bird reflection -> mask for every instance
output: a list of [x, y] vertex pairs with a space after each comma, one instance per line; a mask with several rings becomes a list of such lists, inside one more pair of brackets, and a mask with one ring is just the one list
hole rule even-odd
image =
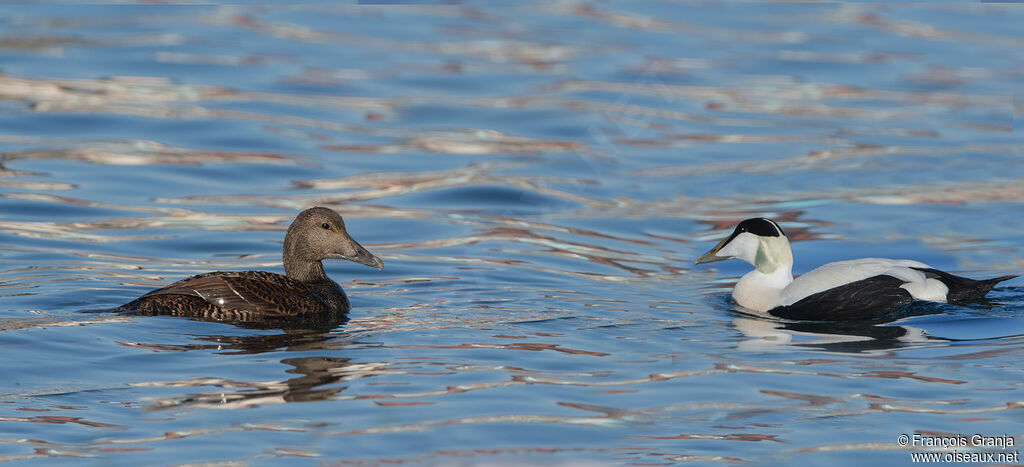
[[278, 329], [282, 333], [272, 334], [250, 335], [191, 335], [195, 339], [212, 344], [186, 345], [184, 350], [214, 349], [219, 350], [223, 353], [249, 354], [257, 354], [281, 350], [290, 351], [319, 350], [325, 348], [323, 344], [337, 336], [331, 331], [344, 322], [335, 324], [311, 327], [301, 327], [297, 324], [292, 327], [272, 328], [263, 323], [256, 325], [245, 323], [231, 323], [238, 326], [259, 329]]
[[301, 357], [297, 358], [285, 359], [280, 362], [295, 367], [286, 371], [286, 373], [303, 375], [298, 377], [287, 380], [288, 391], [281, 396], [285, 402], [301, 402], [325, 400], [347, 388], [347, 386], [321, 388], [342, 380], [347, 374], [344, 370], [352, 366], [349, 358], [315, 357]]
[[376, 366], [361, 364], [352, 364], [349, 358], [338, 358], [320, 356], [283, 359], [281, 363], [292, 366], [286, 373], [302, 375], [297, 377], [281, 381], [265, 381], [245, 382], [211, 378], [167, 383], [142, 383], [136, 385], [206, 386], [218, 386], [218, 390], [157, 399], [148, 408], [156, 409], [187, 406], [191, 407], [200, 406], [223, 408], [245, 408], [259, 405], [280, 403], [317, 401], [330, 399], [345, 390], [348, 386], [326, 387], [343, 380], [356, 379], [366, 376], [362, 371]]
[[[208, 406], [242, 408], [261, 404], [312, 401], [330, 399], [345, 390], [347, 386], [330, 386], [340, 381], [376, 375], [384, 364], [352, 363], [350, 358], [322, 356], [283, 358], [280, 363], [293, 367], [284, 372], [297, 377], [284, 380], [256, 381], [242, 381], [213, 377], [181, 381], [151, 382], [134, 383], [138, 386], [186, 387], [216, 387], [216, 390], [175, 396], [153, 400], [150, 408], [155, 409], [186, 406]], [[274, 329], [281, 331], [273, 334], [245, 335], [190, 335], [197, 343], [178, 345], [135, 343], [121, 343], [128, 346], [164, 351], [178, 351], [213, 350], [220, 354], [258, 354], [272, 352], [301, 352], [336, 351], [341, 335], [335, 330], [348, 320], [344, 315], [339, 315], [330, 320], [280, 323], [246, 321], [232, 324], [242, 327], [267, 330]]]
[[852, 321], [787, 321], [771, 316], [735, 310], [730, 298], [721, 304], [728, 307], [728, 312], [734, 315], [733, 326], [746, 337], [752, 338], [738, 343], [739, 348], [750, 350], [763, 349], [781, 345], [791, 345], [828, 351], [853, 353], [896, 349], [929, 342], [949, 341], [947, 339], [930, 336], [927, 331], [913, 326], [892, 324], [896, 320], [917, 316], [942, 313], [947, 310], [939, 304], [915, 302], [898, 308], [891, 313], [874, 320]]
[[738, 317], [733, 319], [734, 327], [750, 339], [741, 342], [737, 345], [743, 350], [759, 350], [774, 346], [789, 345], [835, 352], [853, 353], [882, 350], [891, 350], [933, 340], [943, 340], [930, 337], [926, 331], [915, 327], [900, 325], [884, 325], [869, 321], [851, 322], [787, 322], [772, 318], [754, 317]]

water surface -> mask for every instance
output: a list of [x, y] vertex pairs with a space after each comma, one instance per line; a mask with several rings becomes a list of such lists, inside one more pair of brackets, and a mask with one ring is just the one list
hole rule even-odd
[[[750, 267], [735, 261], [694, 268], [693, 261], [746, 217], [772, 216], [790, 233], [799, 274], [828, 261], [870, 256], [911, 258], [976, 278], [1024, 271], [1024, 144], [1019, 129], [1024, 11], [1004, 4], [699, 4], [553, 1], [501, 6], [124, 6], [0, 7], [0, 346], [5, 355], [0, 389], [0, 461], [158, 466], [202, 462], [368, 464], [594, 463], [652, 465], [692, 462], [860, 465], [909, 461], [896, 439], [902, 433], [1022, 436], [1024, 299], [1018, 278], [974, 306], [924, 305], [904, 320], [878, 325], [785, 324], [737, 313], [727, 298], [732, 283]], [[352, 235], [385, 261], [384, 271], [331, 261], [325, 269], [347, 289], [354, 308], [345, 321], [319, 328], [265, 329], [168, 317], [136, 317], [100, 312], [181, 277], [212, 270], [281, 270], [280, 242], [294, 214], [316, 204], [342, 211]]]

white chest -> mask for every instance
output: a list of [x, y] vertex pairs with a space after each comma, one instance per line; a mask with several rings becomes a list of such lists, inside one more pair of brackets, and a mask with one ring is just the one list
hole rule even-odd
[[754, 311], [765, 312], [782, 304], [782, 291], [793, 281], [790, 268], [781, 267], [772, 273], [766, 274], [756, 270], [747, 273], [738, 281], [733, 290], [732, 296], [740, 306]]

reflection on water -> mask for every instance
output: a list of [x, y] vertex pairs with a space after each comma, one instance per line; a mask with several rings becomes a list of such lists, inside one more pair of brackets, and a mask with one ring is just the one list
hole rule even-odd
[[295, 366], [286, 373], [303, 375], [283, 381], [242, 382], [213, 378], [205, 378], [182, 381], [137, 383], [138, 386], [187, 388], [192, 387], [214, 387], [219, 389], [211, 392], [190, 394], [151, 401], [150, 408], [188, 407], [243, 408], [266, 404], [319, 401], [336, 398], [346, 387], [320, 388], [325, 386], [354, 379], [374, 376], [378, 374], [387, 374], [387, 365], [376, 366], [369, 364], [351, 364], [348, 359], [335, 359], [324, 357], [307, 357], [281, 360], [282, 364]]
[[[914, 344], [928, 343], [930, 339], [926, 332], [915, 327], [890, 325], [884, 326], [871, 323], [855, 322], [851, 323], [797, 322], [782, 323], [746, 318], [735, 318], [733, 323], [737, 330], [752, 339], [739, 343], [738, 348], [745, 350], [765, 350], [775, 346], [792, 344], [834, 352], [860, 352], [874, 350], [890, 350]], [[809, 340], [804, 341], [800, 340], [801, 336]]]
[[[511, 5], [265, 6], [3, 7], [0, 28], [0, 344], [6, 356], [0, 393], [0, 461], [60, 458], [123, 464], [242, 462], [314, 457], [330, 464], [433, 463], [682, 463], [906, 461], [909, 449], [895, 443], [899, 433], [1021, 435], [1018, 428], [1024, 299], [1018, 279], [971, 306], [915, 305], [884, 323], [795, 323], [738, 313], [727, 295], [745, 265], [692, 269], [692, 259], [746, 217], [772, 216], [791, 234], [798, 274], [826, 262], [864, 256], [907, 257], [980, 278], [1022, 272], [1022, 142], [1012, 117], [1020, 112], [1020, 10], [1004, 5], [753, 4], [716, 6], [616, 1], [593, 4], [574, 0]], [[350, 231], [389, 265], [368, 273], [341, 261], [324, 264], [352, 299], [353, 312], [322, 323], [225, 323], [106, 312], [150, 289], [203, 271], [257, 269], [280, 272], [280, 241], [295, 212], [317, 204], [343, 212]]]

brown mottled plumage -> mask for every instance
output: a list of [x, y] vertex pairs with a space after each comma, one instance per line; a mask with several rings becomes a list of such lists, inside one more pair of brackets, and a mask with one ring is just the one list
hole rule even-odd
[[349, 309], [349, 302], [342, 288], [325, 274], [321, 260], [330, 258], [345, 259], [382, 269], [382, 261], [370, 253], [347, 234], [342, 217], [330, 208], [314, 207], [299, 214], [286, 232], [283, 250], [284, 275], [262, 271], [212, 272], [193, 276], [148, 293], [118, 308], [119, 311], [136, 311], [142, 314], [183, 316], [230, 321], [279, 320], [291, 318], [321, 317], [332, 314], [343, 313]]

